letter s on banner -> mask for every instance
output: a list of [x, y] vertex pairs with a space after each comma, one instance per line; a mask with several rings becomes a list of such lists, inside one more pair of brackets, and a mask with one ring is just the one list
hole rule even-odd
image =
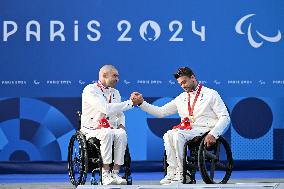
[[100, 27], [100, 23], [99, 22], [95, 20], [90, 20], [92, 21], [89, 21], [87, 25], [88, 29], [89, 30], [97, 35], [95, 36], [97, 37], [93, 37], [89, 34], [88, 33], [87, 38], [91, 41], [96, 41], [100, 40], [101, 36], [101, 33], [96, 29], [92, 27], [93, 24], [97, 26], [98, 27]]

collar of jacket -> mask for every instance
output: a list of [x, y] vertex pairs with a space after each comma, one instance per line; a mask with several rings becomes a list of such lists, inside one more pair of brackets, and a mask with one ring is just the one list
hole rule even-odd
[[109, 89], [109, 87], [104, 86], [100, 80], [99, 80], [97, 84], [101, 89]]
[[189, 91], [191, 93], [196, 92], [198, 89], [200, 85], [200, 83], [198, 83], [198, 85], [193, 89]]

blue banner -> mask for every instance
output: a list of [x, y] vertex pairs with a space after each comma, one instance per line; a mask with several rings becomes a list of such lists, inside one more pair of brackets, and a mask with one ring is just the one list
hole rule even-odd
[[[224, 1], [194, 1], [190, 0], [172, 1], [129, 1], [94, 0], [78, 1], [37, 1], [1, 0], [0, 5], [0, 87], [1, 91], [0, 112], [0, 160], [66, 160], [67, 146], [70, 136], [74, 133], [77, 126], [75, 112], [81, 108], [80, 99], [83, 88], [88, 84], [97, 81], [99, 68], [105, 64], [112, 64], [117, 67], [120, 75], [120, 81], [117, 87], [124, 99], [128, 99], [132, 91], [140, 91], [148, 101], [161, 106], [183, 91], [172, 76], [179, 66], [187, 66], [192, 68], [198, 80], [206, 86], [217, 90], [224, 100], [231, 114], [232, 124], [225, 134], [230, 142], [235, 160], [257, 159], [284, 160], [284, 147], [277, 144], [284, 139], [284, 108], [284, 76], [283, 72], [284, 48], [283, 38], [284, 26], [284, 2], [280, 0], [270, 1]], [[157, 119], [137, 109], [126, 112], [126, 119], [130, 149], [134, 160], [160, 160], [164, 150], [161, 136], [169, 127], [177, 121], [178, 116], [174, 114], [171, 118]], [[141, 133], [138, 137], [137, 130]]]

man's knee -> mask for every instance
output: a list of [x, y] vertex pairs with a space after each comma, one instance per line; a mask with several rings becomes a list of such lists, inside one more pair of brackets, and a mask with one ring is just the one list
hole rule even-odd
[[163, 136], [164, 141], [165, 140], [169, 140], [170, 136], [171, 138], [173, 134], [173, 130], [168, 130]]
[[126, 131], [123, 129], [116, 129], [116, 133], [119, 135], [126, 136]]
[[163, 140], [168, 140], [168, 133], [165, 133], [163, 136]]
[[178, 131], [174, 132], [172, 138], [173, 136], [173, 141], [176, 142], [184, 142], [184, 138], [185, 140], [184, 135], [182, 130], [176, 130]]
[[102, 140], [112, 140], [113, 136], [113, 133], [111, 129], [102, 129], [101, 133], [102, 132], [101, 134]]
[[125, 130], [123, 129], [117, 129], [115, 133], [115, 134], [117, 138], [126, 142], [127, 142], [127, 135]]

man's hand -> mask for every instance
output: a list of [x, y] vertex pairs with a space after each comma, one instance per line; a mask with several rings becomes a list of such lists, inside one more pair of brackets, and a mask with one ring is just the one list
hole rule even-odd
[[215, 144], [216, 142], [216, 140], [214, 136], [209, 134], [205, 137], [204, 143], [206, 147], [209, 147]]
[[142, 104], [144, 100], [141, 94], [137, 92], [133, 92], [131, 95], [130, 100], [132, 101], [134, 106]]

